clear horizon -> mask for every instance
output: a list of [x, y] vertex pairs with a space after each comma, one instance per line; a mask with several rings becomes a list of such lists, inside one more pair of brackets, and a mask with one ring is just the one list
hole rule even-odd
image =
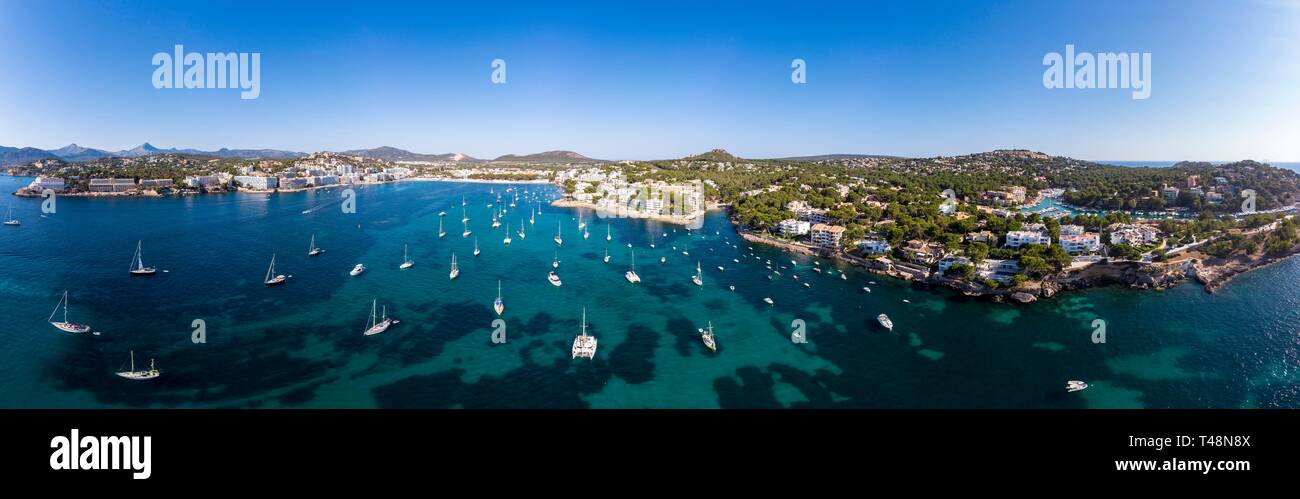
[[[367, 149], [386, 145], [424, 154], [462, 153], [480, 159], [564, 149], [599, 159], [670, 159], [723, 147], [739, 157], [772, 158], [835, 154], [868, 154], [913, 157], [953, 156], [999, 149], [1027, 149], [1093, 161], [1300, 161], [1300, 64], [1300, 1], [1260, 0], [1236, 4], [1163, 1], [1135, 5], [1119, 2], [888, 5], [656, 3], [638, 6], [513, 4], [490, 10], [464, 6], [314, 6], [287, 3], [240, 10], [211, 4], [89, 3], [67, 6], [0, 1], [0, 107], [10, 119], [0, 120], [0, 146], [56, 149], [72, 143], [115, 152], [147, 142], [161, 148], [324, 150]], [[242, 101], [233, 89], [156, 89], [150, 84], [152, 56], [180, 44], [195, 52], [260, 52], [260, 97]], [[1068, 44], [1087, 52], [1152, 53], [1151, 98], [1136, 101], [1123, 89], [1050, 89], [1043, 87], [1044, 54], [1063, 51]], [[507, 83], [491, 84], [492, 59], [508, 62]], [[791, 83], [791, 60], [806, 60], [807, 84]]]

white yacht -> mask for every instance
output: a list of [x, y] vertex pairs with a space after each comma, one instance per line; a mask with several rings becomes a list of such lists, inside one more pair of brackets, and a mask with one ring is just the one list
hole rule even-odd
[[455, 279], [459, 274], [459, 270], [455, 254], [453, 252], [451, 260], [451, 266], [449, 274], [449, 279]]
[[562, 283], [559, 277], [554, 271], [550, 271], [548, 275], [548, 281], [554, 286], [558, 287], [562, 285]]
[[413, 266], [414, 262], [409, 259], [408, 249], [408, 245], [404, 245], [404, 259], [403, 263], [399, 267], [399, 269], [407, 269]]
[[562, 226], [561, 224], [557, 224], [557, 234], [554, 239], [554, 240], [557, 245], [562, 245], [563, 241], [561, 236]]
[[[67, 315], [68, 293], [66, 289], [61, 299], [47, 320], [55, 327], [65, 332], [74, 334], [83, 333], [90, 331], [91, 327], [87, 325], [68, 322]], [[61, 307], [63, 310], [63, 321], [54, 321], [55, 316], [59, 311]]]
[[498, 284], [498, 296], [495, 300], [493, 306], [494, 310], [498, 316], [502, 315], [504, 310], [504, 305], [501, 293], [501, 282], [499, 279]]
[[134, 380], [147, 380], [159, 377], [162, 372], [155, 367], [154, 359], [150, 359], [150, 365], [149, 369], [137, 371], [134, 366], [134, 354], [131, 350], [130, 359], [130, 369], [126, 371], [120, 371], [115, 374], [123, 378]]
[[699, 262], [697, 262], [697, 272], [692, 278], [692, 282], [698, 286], [702, 286], [702, 271]]
[[12, 202], [11, 202], [7, 211], [7, 213], [3, 222], [3, 225], [8, 226], [20, 226], [20, 221], [12, 217]]
[[141, 249], [142, 241], [138, 241], [132, 263], [129, 269], [130, 276], [151, 276], [156, 274], [156, 268], [152, 267], [144, 267], [142, 260]]
[[1067, 392], [1075, 392], [1083, 390], [1089, 387], [1087, 383], [1077, 380], [1071, 380], [1067, 382]]
[[381, 316], [376, 314], [377, 299], [372, 302], [372, 311], [369, 317], [367, 327], [363, 332], [363, 336], [369, 336], [379, 334], [384, 332], [392, 325], [399, 322], [386, 317], [386, 305]]
[[710, 320], [707, 329], [699, 329], [704, 345], [712, 351], [716, 352], [716, 340]]
[[359, 263], [354, 266], [354, 267], [349, 273], [350, 276], [358, 276], [362, 274], [366, 269], [363, 264]]
[[893, 329], [893, 324], [890, 318], [886, 314], [882, 313], [877, 316], [877, 320], [880, 325], [890, 331], [894, 330]]
[[625, 277], [629, 282], [634, 284], [641, 282], [641, 278], [639, 276], [635, 271], [635, 252], [633, 251], [631, 255], [631, 266], [630, 270], [625, 273]]
[[309, 246], [309, 251], [307, 255], [311, 257], [317, 256], [324, 252], [324, 250], [316, 246], [314, 241], [314, 235], [313, 233]]
[[581, 334], [575, 337], [572, 349], [572, 358], [584, 357], [590, 359], [594, 358], [597, 346], [597, 341], [595, 337], [586, 334], [585, 311], [585, 306], [583, 309]]
[[282, 274], [275, 274], [275, 256], [274, 253], [266, 274], [264, 277], [264, 285], [269, 286], [279, 285], [286, 282], [288, 277]]
[[660, 262], [661, 264], [666, 263], [666, 257], [662, 257], [661, 255]]
[[774, 304], [773, 300], [769, 297], [763, 299], [764, 302], [770, 305], [774, 305]]

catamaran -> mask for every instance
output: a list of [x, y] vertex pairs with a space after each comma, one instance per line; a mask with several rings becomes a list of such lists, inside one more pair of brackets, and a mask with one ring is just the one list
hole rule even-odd
[[633, 250], [631, 253], [631, 266], [630, 270], [625, 273], [625, 277], [629, 282], [634, 284], [641, 282], [641, 278], [639, 276], [635, 271], [635, 253]]
[[313, 233], [309, 246], [309, 251], [307, 255], [310, 257], [318, 256], [320, 254], [324, 252], [324, 250], [316, 246], [314, 240], [314, 235]]
[[147, 380], [159, 377], [162, 372], [155, 367], [154, 359], [150, 359], [150, 369], [137, 371], [134, 366], [134, 355], [132, 350], [130, 354], [130, 370], [126, 371], [120, 371], [115, 374], [123, 378], [134, 380]]
[[708, 328], [707, 330], [703, 329], [698, 330], [701, 334], [704, 345], [712, 351], [716, 352], [716, 342], [711, 322], [709, 320]]
[[548, 281], [553, 285], [557, 287], [561, 286], [562, 282], [558, 276], [554, 271], [550, 271], [548, 275]]
[[504, 309], [504, 305], [501, 292], [501, 282], [499, 279], [498, 284], [498, 296], [495, 300], [493, 306], [495, 311], [498, 316], [502, 315]]
[[[91, 327], [88, 325], [74, 323], [67, 321], [67, 313], [68, 293], [66, 289], [64, 294], [47, 320], [55, 327], [63, 331], [76, 334], [90, 331]], [[61, 307], [63, 310], [63, 321], [53, 321], [54, 317], [58, 312]]]
[[451, 267], [449, 275], [449, 279], [455, 279], [459, 274], [459, 269], [457, 263], [455, 254], [453, 252], [451, 260]]
[[12, 217], [12, 201], [9, 206], [4, 220], [3, 225], [10, 226], [20, 226], [20, 221]]
[[481, 252], [477, 244], [477, 237], [475, 237], [473, 256], [479, 256]]
[[275, 274], [275, 257], [274, 253], [264, 279], [264, 285], [269, 286], [279, 285], [286, 282], [287, 278], [284, 274]]
[[506, 226], [506, 232], [505, 230], [506, 235], [504, 239], [503, 240], [504, 245], [508, 245], [512, 242], [512, 238], [510, 237], [510, 233], [508, 223]]
[[877, 316], [877, 320], [880, 325], [888, 330], [892, 332], [893, 324], [891, 320], [887, 315], [882, 313]]
[[562, 224], [557, 222], [557, 234], [554, 239], [554, 240], [557, 245], [562, 245], [563, 241], [561, 236], [562, 228]]
[[572, 358], [583, 357], [590, 359], [594, 358], [597, 346], [597, 341], [595, 337], [586, 334], [585, 311], [585, 306], [583, 309], [581, 334], [575, 338], [572, 348]]
[[386, 317], [386, 305], [383, 309], [382, 316], [376, 314], [377, 299], [372, 302], [372, 311], [369, 317], [367, 327], [363, 332], [364, 337], [379, 334], [385, 332], [390, 326], [398, 323], [399, 321], [392, 319]]
[[699, 262], [697, 260], [697, 272], [692, 278], [693, 283], [698, 286], [702, 286], [702, 272], [701, 267]]
[[354, 268], [348, 272], [350, 276], [358, 276], [362, 274], [366, 269], [365, 265], [359, 263], [354, 266]]
[[407, 269], [413, 266], [414, 262], [409, 259], [408, 249], [408, 245], [404, 244], [404, 259], [403, 263], [399, 267], [399, 269]]
[[130, 275], [134, 276], [138, 275], [143, 276], [151, 276], [156, 273], [156, 269], [153, 267], [145, 267], [142, 262], [141, 249], [142, 241], [138, 241], [132, 263], [129, 269]]

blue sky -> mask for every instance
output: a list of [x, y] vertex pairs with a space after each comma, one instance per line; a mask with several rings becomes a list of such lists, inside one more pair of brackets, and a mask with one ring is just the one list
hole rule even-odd
[[[863, 153], [926, 156], [1018, 147], [1088, 159], [1135, 160], [1300, 160], [1300, 0], [1192, 1], [860, 2], [604, 2], [537, 5], [544, 2], [397, 3], [363, 2], [268, 3], [146, 2], [77, 3], [0, 0], [0, 145], [51, 148], [71, 144], [118, 150], [147, 141], [161, 147], [339, 150], [389, 145], [426, 153], [462, 152], [478, 158], [564, 148], [599, 158], [669, 158], [721, 147], [746, 158], [833, 153]], [[261, 97], [240, 101], [237, 90], [153, 89], [151, 57], [180, 43], [190, 52], [261, 52]], [[1042, 84], [1044, 54], [1063, 51], [1067, 42], [1086, 52], [1151, 52], [1152, 97], [1134, 101], [1127, 90], [1046, 89]], [[807, 84], [790, 83], [791, 59], [807, 60]], [[507, 61], [507, 84], [492, 85], [490, 61]]]

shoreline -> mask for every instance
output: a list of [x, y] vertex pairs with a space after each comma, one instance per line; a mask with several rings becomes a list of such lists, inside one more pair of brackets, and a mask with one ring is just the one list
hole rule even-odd
[[564, 198], [552, 201], [549, 205], [554, 207], [588, 209], [593, 210], [598, 218], [622, 218], [651, 220], [669, 224], [685, 226], [689, 228], [698, 228], [702, 226], [704, 216], [708, 211], [720, 209], [724, 205], [716, 204], [710, 204], [706, 209], [695, 212], [688, 216], [662, 215], [651, 215], [623, 209], [611, 210], [607, 208], [599, 207], [593, 203]]
[[515, 180], [493, 179], [468, 179], [441, 177], [412, 177], [398, 180], [394, 182], [442, 182], [465, 183], [504, 184], [550, 184], [551, 180], [543, 179]]

